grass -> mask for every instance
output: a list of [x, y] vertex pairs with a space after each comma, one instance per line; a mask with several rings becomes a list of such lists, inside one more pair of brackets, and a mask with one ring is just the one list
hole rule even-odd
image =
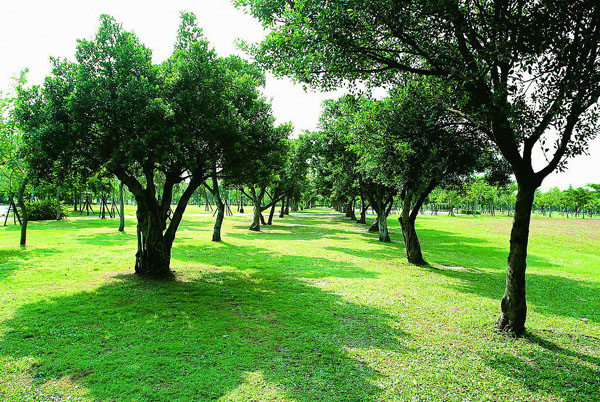
[[503, 289], [510, 218], [419, 216], [418, 227], [429, 268], [405, 265], [398, 221], [390, 219], [392, 243], [382, 244], [363, 227], [337, 216], [317, 215], [289, 216], [258, 233], [248, 232], [249, 216], [226, 217], [221, 245], [210, 242], [213, 218], [209, 215], [195, 216], [192, 211], [183, 221], [174, 246], [172, 266], [178, 275], [175, 282], [148, 282], [131, 275], [136, 242], [133, 219], [127, 219], [127, 233], [116, 232], [117, 220], [82, 219], [31, 223], [27, 250], [17, 248], [18, 226], [0, 227], [0, 401], [456, 401], [598, 401], [600, 391], [600, 221], [533, 219], [528, 274], [529, 330], [523, 339], [510, 339], [493, 331]]

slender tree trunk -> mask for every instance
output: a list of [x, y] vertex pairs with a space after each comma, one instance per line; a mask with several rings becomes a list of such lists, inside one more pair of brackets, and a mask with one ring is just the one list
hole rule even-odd
[[286, 198], [284, 197], [281, 202], [281, 207], [280, 211], [279, 218], [284, 218], [285, 208]]
[[220, 191], [217, 177], [213, 174], [213, 194], [215, 198], [216, 202], [216, 206], [217, 210], [215, 224], [214, 224], [212, 240], [214, 242], [221, 242], [221, 229], [225, 214], [225, 205], [220, 195]]
[[369, 206], [368, 205], [365, 205], [364, 201], [365, 200], [361, 201], [361, 208], [360, 219], [356, 222], [359, 224], [366, 224], [366, 213]]
[[285, 215], [289, 215], [290, 211], [290, 197], [287, 197], [285, 207], [284, 213]]
[[519, 336], [524, 333], [527, 310], [526, 299], [525, 279], [527, 252], [530, 222], [536, 185], [529, 183], [518, 183], [518, 190], [514, 213], [513, 223], [510, 240], [510, 249], [508, 259], [506, 286], [501, 303], [501, 315], [496, 323], [500, 330]]
[[244, 209], [243, 194], [240, 194], [240, 201], [239, 208], [239, 212], [243, 214], [244, 213]]
[[124, 210], [124, 185], [121, 181], [119, 188], [119, 197], [120, 207], [119, 205], [120, 211], [120, 221], [118, 231], [123, 232], [124, 230], [125, 223]]
[[271, 207], [268, 220], [267, 223], [267, 225], [272, 225], [274, 215], [276, 206], [276, 203], [273, 203], [273, 205]]
[[172, 273], [170, 269], [171, 247], [165, 240], [163, 233], [165, 226], [165, 218], [160, 216], [159, 208], [150, 208], [147, 202], [142, 200], [138, 199], [137, 214], [137, 226], [138, 248], [136, 255], [135, 273], [139, 275], [160, 279], [172, 277]]
[[60, 200], [60, 189], [61, 188], [57, 187], [56, 192], [56, 201], [57, 205], [56, 210], [56, 219], [57, 221], [61, 219], [62, 215]]
[[26, 187], [28, 183], [28, 178], [29, 177], [25, 176], [22, 183], [17, 195], [17, 199], [18, 205], [21, 210], [21, 221], [20, 242], [20, 246], [26, 246], [27, 234], [27, 228], [29, 217], [27, 207], [24, 200], [24, 195]]

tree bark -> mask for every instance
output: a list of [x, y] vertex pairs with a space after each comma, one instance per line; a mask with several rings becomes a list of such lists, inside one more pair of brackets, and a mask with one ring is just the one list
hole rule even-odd
[[527, 252], [530, 221], [536, 185], [527, 182], [518, 184], [518, 189], [510, 240], [510, 248], [507, 267], [506, 287], [501, 303], [501, 315], [497, 321], [498, 329], [519, 336], [524, 333], [527, 311], [526, 298], [525, 279]]
[[290, 197], [287, 197], [285, 205], [284, 215], [289, 215], [290, 211]]
[[366, 213], [369, 207], [369, 205], [367, 204], [365, 205], [364, 201], [361, 201], [361, 208], [360, 217], [357, 221], [358, 224], [366, 224]]
[[21, 210], [21, 221], [20, 242], [20, 246], [26, 246], [27, 234], [27, 229], [28, 221], [29, 217], [27, 207], [24, 201], [24, 195], [26, 187], [28, 183], [28, 178], [29, 177], [25, 176], [22, 183], [17, 195], [17, 199], [18, 205]]
[[163, 235], [165, 224], [165, 219], [160, 216], [159, 208], [149, 206], [147, 202], [138, 199], [137, 213], [137, 226], [138, 248], [136, 255], [135, 272], [139, 275], [160, 279], [172, 277], [172, 273], [170, 269], [170, 256], [171, 249], [167, 244]]

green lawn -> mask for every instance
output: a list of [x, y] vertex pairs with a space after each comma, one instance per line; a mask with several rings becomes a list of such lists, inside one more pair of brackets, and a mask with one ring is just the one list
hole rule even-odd
[[18, 249], [18, 226], [0, 227], [0, 401], [509, 401], [599, 401], [600, 388], [600, 220], [533, 219], [528, 275], [528, 334], [522, 339], [507, 338], [493, 331], [503, 290], [510, 218], [419, 216], [418, 227], [429, 268], [405, 265], [397, 219], [390, 219], [393, 244], [380, 243], [362, 227], [337, 216], [289, 216], [258, 233], [248, 231], [250, 216], [226, 217], [222, 244], [211, 243], [212, 216], [186, 216], [174, 245], [172, 266], [178, 276], [174, 282], [149, 282], [132, 276], [136, 240], [133, 220], [127, 219], [127, 233], [119, 233], [117, 220], [82, 219], [31, 223], [27, 250]]

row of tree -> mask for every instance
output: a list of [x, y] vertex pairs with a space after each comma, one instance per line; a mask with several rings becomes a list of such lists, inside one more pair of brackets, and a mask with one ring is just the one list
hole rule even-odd
[[[426, 208], [433, 213], [440, 211], [447, 211], [450, 215], [457, 211], [464, 214], [489, 214], [494, 215], [498, 211], [511, 215], [515, 204], [517, 188], [516, 183], [511, 182], [507, 185], [494, 185], [486, 181], [484, 177], [477, 177], [452, 188], [438, 188], [433, 191], [426, 202]], [[546, 191], [536, 190], [533, 206], [533, 212], [551, 217], [553, 213], [558, 213], [562, 216], [589, 217], [600, 214], [600, 184], [590, 184], [584, 187], [575, 188], [571, 186], [565, 190], [561, 190], [556, 186]]]
[[[368, 85], [396, 85], [410, 75], [441, 78], [452, 89], [457, 100], [451, 110], [476, 130], [475, 138], [490, 142], [509, 167], [518, 183], [507, 268], [507, 277], [498, 326], [501, 330], [520, 335], [524, 331], [527, 311], [525, 278], [530, 219], [536, 190], [551, 172], [564, 168], [567, 158], [586, 152], [589, 140], [596, 136], [599, 122], [600, 72], [600, 3], [594, 0], [560, 1], [552, 0], [445, 0], [428, 2], [416, 1], [358, 0], [323, 2], [315, 0], [234, 0], [263, 23], [271, 31], [260, 44], [245, 46], [260, 63], [278, 75], [289, 76], [314, 87], [328, 89], [362, 81]], [[533, 167], [534, 148], [545, 155], [546, 163], [538, 169]]]
[[26, 87], [22, 76], [17, 87], [17, 95], [6, 108], [11, 126], [3, 136], [3, 143], [18, 142], [3, 159], [18, 165], [21, 182], [17, 196], [24, 221], [21, 234], [26, 235], [27, 209], [24, 200], [28, 183], [72, 183], [72, 190], [89, 182], [89, 177], [117, 178], [133, 196], [136, 205], [138, 246], [135, 269], [138, 274], [159, 278], [171, 276], [170, 265], [171, 248], [185, 208], [198, 190], [211, 194], [218, 211], [212, 240], [220, 241], [222, 222], [226, 206], [221, 185], [235, 188], [251, 200], [255, 208], [251, 230], [259, 230], [263, 211], [284, 200], [289, 204], [297, 203], [299, 186], [295, 181], [303, 160], [299, 144], [289, 139], [291, 128], [289, 124], [275, 126], [270, 104], [259, 92], [266, 78], [260, 68], [238, 57], [217, 57], [198, 27], [193, 14], [184, 12], [172, 56], [162, 63], [153, 64], [150, 50], [109, 16], [102, 16], [99, 30], [93, 40], [79, 40], [76, 51], [76, 61], [53, 59], [53, 70], [41, 86]]

